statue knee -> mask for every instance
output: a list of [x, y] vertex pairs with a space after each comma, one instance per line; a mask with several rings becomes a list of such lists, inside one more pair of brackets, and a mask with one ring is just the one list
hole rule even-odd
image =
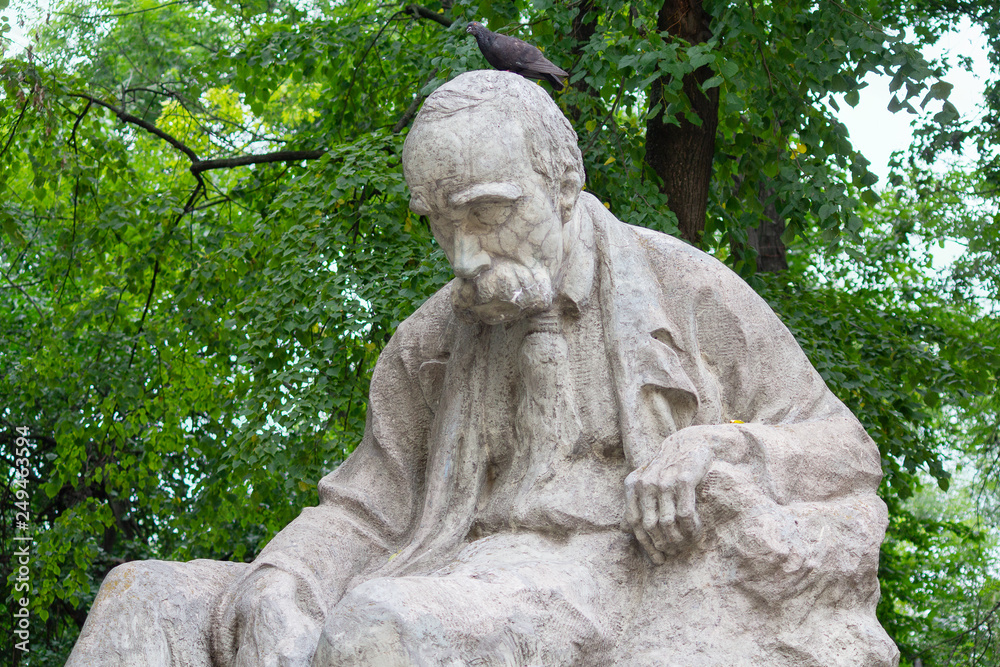
[[198, 560], [185, 563], [162, 561], [135, 561], [116, 566], [105, 578], [66, 667], [80, 667], [97, 664], [113, 667], [155, 667], [182, 664], [186, 667], [210, 667], [211, 661], [208, 651], [208, 633], [212, 603], [232, 577], [245, 568], [245, 564]]
[[110, 570], [101, 584], [100, 595], [106, 595], [119, 596], [134, 586], [148, 581], [154, 570], [152, 566], [158, 561], [131, 561], [116, 566]]
[[439, 621], [432, 614], [416, 612], [407, 602], [405, 587], [400, 579], [376, 579], [364, 583], [348, 593], [327, 617], [313, 662], [313, 667], [348, 667], [377, 664], [389, 667], [408, 667], [419, 664], [449, 664], [447, 644]]
[[67, 662], [67, 667], [83, 667], [90, 664], [102, 664], [111, 667], [125, 667], [129, 665], [148, 667], [171, 664], [169, 638], [161, 626], [161, 619], [156, 601], [154, 581], [155, 562], [129, 562], [115, 567], [105, 577], [77, 642]]

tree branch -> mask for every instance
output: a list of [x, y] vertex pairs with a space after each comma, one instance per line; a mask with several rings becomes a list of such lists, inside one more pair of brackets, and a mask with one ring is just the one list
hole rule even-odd
[[190, 148], [175, 138], [148, 122], [136, 116], [129, 114], [123, 110], [113, 105], [83, 93], [69, 93], [69, 96], [81, 98], [108, 109], [114, 113], [121, 121], [135, 125], [159, 137], [185, 154], [194, 162], [200, 161], [195, 152]]
[[55, 14], [77, 19], [82, 20], [93, 20], [109, 18], [117, 18], [159, 10], [173, 5], [190, 4], [194, 4], [196, 0], [173, 0], [173, 1], [152, 7], [144, 9], [115, 13], [89, 15], [85, 14], [77, 14], [62, 12], [54, 12]]
[[[426, 96], [422, 95], [418, 92], [406, 110], [403, 115], [392, 128], [392, 133], [396, 134], [406, 127], [415, 115]], [[438, 72], [438, 68], [434, 68], [431, 72], [427, 82], [432, 81]]]
[[[763, 66], [767, 76], [770, 92], [774, 95], [775, 93], [771, 74], [763, 48], [760, 39], [755, 39], [762, 61]], [[757, 17], [753, 0], [749, 0], [749, 4], [751, 11], [751, 16], [754, 23], [757, 23]]]
[[127, 368], [131, 369], [141, 333], [143, 329], [145, 320], [148, 313], [151, 302], [155, 289], [157, 276], [160, 268], [159, 259], [156, 259], [154, 263], [153, 272], [150, 286], [144, 308], [136, 335], [136, 337], [133, 343]]
[[[389, 17], [369, 44], [363, 53], [359, 61], [354, 66], [351, 78], [343, 97], [350, 100], [350, 95], [357, 76], [366, 60], [370, 52], [385, 31], [394, 20], [401, 14], [405, 13], [408, 10], [405, 8], [396, 12]], [[343, 124], [344, 116], [346, 112], [346, 103], [340, 117], [341, 124]]]
[[122, 121], [137, 126], [162, 139], [186, 155], [191, 161], [190, 171], [201, 182], [201, 172], [218, 169], [225, 169], [256, 164], [279, 162], [289, 162], [318, 159], [325, 154], [325, 150], [278, 151], [261, 155], [249, 155], [229, 158], [201, 160], [194, 151], [182, 142], [154, 125], [113, 105], [83, 93], [70, 93], [70, 96], [88, 100], [88, 105], [95, 104], [110, 110]]
[[963, 631], [941, 641], [926, 647], [914, 654], [914, 657], [922, 655], [933, 649], [948, 643], [953, 642], [977, 630], [989, 621], [993, 615], [1000, 611], [1000, 601], [991, 608], [979, 622]]
[[205, 171], [217, 169], [223, 169], [256, 164], [279, 162], [291, 162], [305, 160], [314, 160], [323, 156], [327, 151], [320, 149], [315, 150], [278, 151], [261, 155], [249, 155], [229, 158], [206, 160], [197, 160], [192, 163], [190, 169], [193, 174], [198, 174]]
[[403, 10], [417, 18], [425, 18], [436, 22], [447, 28], [451, 27], [453, 20], [449, 19], [443, 15], [425, 7], [414, 4], [409, 4]]
[[9, 275], [5, 273], [4, 278], [10, 285], [22, 294], [35, 309], [41, 318], [44, 318], [44, 315], [39, 307], [27, 292], [20, 286], [15, 283], [10, 279]]
[[6, 153], [15, 135], [19, 125], [25, 114], [28, 101], [29, 100], [25, 99], [18, 117], [13, 127], [6, 143], [2, 151], [0, 151], [0, 156]]
[[617, 95], [612, 107], [602, 122], [596, 127], [582, 153], [587, 155], [597, 138], [601, 130], [612, 118], [617, 109], [622, 97], [626, 81], [623, 75]]
[[77, 131], [80, 124], [90, 109], [93, 103], [93, 100], [87, 100], [86, 108], [78, 115], [73, 127], [70, 138], [70, 142], [73, 146], [74, 152], [78, 153], [76, 138]]

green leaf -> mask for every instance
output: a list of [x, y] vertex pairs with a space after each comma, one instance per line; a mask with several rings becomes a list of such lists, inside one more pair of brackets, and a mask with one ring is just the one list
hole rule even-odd
[[703, 90], [708, 90], [717, 87], [723, 83], [725, 79], [721, 75], [716, 75], [706, 80], [701, 86]]

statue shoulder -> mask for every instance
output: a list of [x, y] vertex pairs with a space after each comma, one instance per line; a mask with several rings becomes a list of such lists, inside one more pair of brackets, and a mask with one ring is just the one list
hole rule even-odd
[[414, 369], [426, 361], [445, 358], [449, 355], [454, 338], [454, 330], [457, 323], [454, 316], [451, 301], [451, 281], [435, 293], [399, 325], [381, 355], [402, 356], [405, 365]]
[[671, 235], [627, 223], [618, 219], [591, 194], [583, 191], [580, 197], [580, 202], [593, 221], [599, 237], [603, 239], [604, 255], [626, 263], [641, 250], [649, 268], [662, 283], [671, 290], [681, 288], [690, 293], [691, 289], [706, 286], [752, 292], [748, 285], [736, 274], [719, 260], [684, 241]]

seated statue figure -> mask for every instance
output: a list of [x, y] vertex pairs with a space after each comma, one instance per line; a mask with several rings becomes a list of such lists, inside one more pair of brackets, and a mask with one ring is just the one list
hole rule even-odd
[[584, 188], [584, 170], [576, 134], [544, 89], [506, 71], [477, 71], [460, 75], [428, 97], [404, 144], [403, 165], [413, 212], [426, 217], [456, 276], [401, 325], [384, 350], [374, 371], [364, 438], [347, 460], [319, 483], [319, 506], [307, 508], [249, 563], [140, 561], [116, 567], [106, 578], [68, 664], [125, 666], [562, 665], [750, 665], [773, 666], [895, 665], [899, 652], [875, 618], [878, 555], [888, 516], [875, 492], [882, 476], [878, 449], [849, 410], [832, 394], [786, 328], [749, 286], [717, 260], [672, 237], [622, 223]]

